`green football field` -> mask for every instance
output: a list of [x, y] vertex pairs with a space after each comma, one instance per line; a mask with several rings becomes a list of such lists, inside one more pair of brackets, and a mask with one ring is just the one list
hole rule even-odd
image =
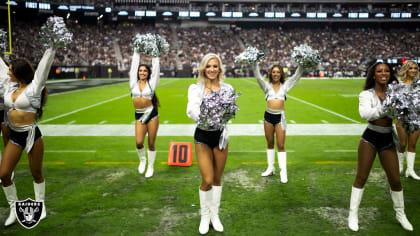
[[[128, 82], [50, 95], [43, 119], [39, 122], [45, 139], [44, 174], [46, 181], [46, 196], [47, 218], [39, 223], [34, 229], [28, 230], [17, 224], [7, 228], [0, 226], [0, 235], [198, 235], [199, 213], [198, 187], [202, 181], [195, 158], [192, 167], [171, 167], [167, 165], [169, 141], [193, 142], [193, 132], [175, 127], [193, 127], [193, 122], [186, 116], [187, 90], [193, 79], [161, 79], [157, 91], [161, 106], [159, 110], [161, 135], [157, 136], [156, 145], [158, 151], [154, 177], [147, 179], [137, 173], [138, 157], [135, 151], [134, 126], [134, 111], [131, 100]], [[223, 191], [220, 214], [225, 230], [224, 235], [354, 235], [347, 227], [347, 219], [351, 188], [356, 173], [357, 147], [365, 123], [358, 114], [358, 95], [362, 89], [364, 80], [302, 80], [289, 92], [285, 107], [289, 134], [286, 139], [286, 150], [288, 154], [288, 184], [281, 184], [277, 168], [276, 175], [264, 178], [259, 175], [266, 169], [265, 139], [261, 130], [265, 104], [264, 94], [254, 79], [229, 79], [225, 81], [243, 94], [237, 99], [240, 110], [231, 124], [228, 159], [223, 179]], [[407, 217], [414, 226], [414, 232], [408, 234], [396, 221], [385, 173], [376, 159], [367, 184], [359, 212], [360, 235], [416, 235], [420, 227], [420, 182], [402, 177]], [[26, 153], [15, 170], [15, 178], [19, 199], [34, 198], [33, 186]], [[0, 223], [4, 223], [9, 209], [4, 194], [0, 194]], [[332, 127], [341, 127], [333, 131], [334, 135], [326, 135]], [[208, 235], [223, 235], [211, 229]], [[312, 130], [305, 134], [305, 127]], [[420, 169], [419, 161], [415, 168]]]

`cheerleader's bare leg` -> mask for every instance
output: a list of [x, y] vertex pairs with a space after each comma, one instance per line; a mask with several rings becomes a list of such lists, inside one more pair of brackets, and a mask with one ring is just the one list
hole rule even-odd
[[[405, 152], [406, 147], [407, 143], [408, 136], [405, 130], [397, 120], [396, 119], [395, 124], [396, 128], [400, 143], [403, 150], [397, 150], [398, 157], [399, 163], [399, 170], [400, 174], [402, 174], [404, 169], [404, 161], [406, 158], [407, 152]], [[401, 151], [403, 152], [400, 152]]]
[[210, 208], [211, 216], [211, 223], [214, 229], [219, 232], [223, 232], [224, 229], [219, 217], [219, 213], [221, 197], [222, 193], [222, 181], [221, 181], [225, 166], [227, 158], [228, 152], [228, 144], [225, 149], [221, 150], [217, 147], [213, 148], [213, 155], [214, 177], [212, 189], [213, 191], [213, 199], [212, 204]]
[[411, 177], [416, 180], [420, 180], [420, 178], [416, 173], [414, 170], [414, 166], [416, 153], [416, 145], [418, 138], [420, 134], [420, 131], [414, 131], [416, 132], [409, 133], [408, 136], [408, 149], [406, 157], [407, 163], [407, 168], [405, 174], [406, 177]]
[[140, 174], [143, 174], [145, 170], [146, 164], [146, 158], [144, 145], [144, 141], [147, 130], [147, 126], [139, 121], [136, 121], [135, 124], [135, 130], [136, 144], [136, 148], [138, 155], [140, 163], [139, 162], [138, 170]]
[[286, 133], [285, 129], [284, 131], [281, 124], [275, 126], [275, 130], [277, 142], [278, 154], [278, 159], [280, 171], [280, 175], [281, 181], [282, 183], [286, 183], [288, 182], [287, 173], [287, 157], [284, 146], [285, 142]]
[[396, 214], [396, 218], [403, 228], [409, 231], [413, 231], [413, 227], [406, 217], [404, 209], [404, 200], [402, 188], [400, 180], [399, 172], [398, 167], [398, 160], [396, 152], [393, 147], [392, 149], [387, 149], [379, 153], [379, 157], [382, 165], [385, 171], [391, 188], [390, 192]]
[[350, 203], [349, 215], [348, 220], [348, 224], [349, 228], [353, 231], [359, 231], [358, 218], [358, 213], [359, 207], [363, 194], [365, 184], [367, 180], [375, 158], [376, 156], [376, 149], [366, 142], [362, 140], [360, 140], [358, 148], [358, 158], [357, 173], [352, 188]]
[[[4, 146], [5, 148], [9, 140], [10, 134], [10, 130], [3, 122], [1, 125], [1, 131], [3, 138]], [[0, 153], [0, 164], [1, 166], [2, 154], [2, 153]], [[14, 172], [12, 172], [11, 180], [12, 179], [13, 181], [14, 176]], [[0, 180], [0, 185], [2, 182], [0, 178]]]
[[42, 220], [46, 217], [45, 194], [45, 180], [43, 176], [42, 171], [44, 151], [44, 141], [42, 137], [41, 136], [34, 144], [30, 152], [28, 153], [29, 165], [32, 175], [34, 179], [34, 183], [35, 200], [44, 202], [44, 207], [43, 207], [40, 219]]
[[9, 142], [6, 146], [5, 150], [0, 167], [0, 177], [2, 180], [2, 185], [5, 195], [10, 207], [10, 211], [9, 215], [4, 224], [6, 227], [16, 222], [16, 217], [14, 209], [14, 204], [18, 199], [15, 185], [12, 181], [12, 173], [18, 162], [21, 156], [23, 149], [19, 146], [13, 143]]
[[156, 157], [156, 153], [155, 142], [159, 125], [159, 118], [157, 115], [157, 117], [151, 120], [147, 123], [148, 141], [148, 165], [145, 177], [148, 178], [152, 177], [154, 172], [154, 164]]
[[206, 145], [202, 144], [196, 143], [195, 148], [196, 155], [202, 178], [202, 182], [199, 188], [200, 207], [201, 217], [199, 229], [200, 234], [205, 234], [208, 232], [211, 219], [211, 214], [210, 207], [212, 206], [213, 198], [213, 192], [212, 186], [214, 178], [214, 173], [213, 160], [214, 156], [211, 148]]
[[266, 149], [267, 156], [267, 160], [268, 166], [266, 170], [260, 175], [264, 177], [272, 175], [275, 173], [275, 165], [274, 167], [275, 159], [274, 139], [274, 135], [275, 129], [273, 125], [265, 121], [264, 122], [264, 126], [265, 136], [267, 143], [267, 151]]

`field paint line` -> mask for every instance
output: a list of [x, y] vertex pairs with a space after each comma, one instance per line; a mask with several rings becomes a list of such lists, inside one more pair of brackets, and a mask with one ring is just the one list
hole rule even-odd
[[110, 102], [127, 96], [131, 94], [129, 93], [116, 97], [91, 105], [66, 113], [44, 120], [43, 120], [37, 123], [43, 123], [47, 122], [63, 117], [79, 112], [85, 110]]
[[[240, 164], [247, 165], [267, 165], [267, 162], [243, 162]], [[287, 160], [287, 164], [292, 164], [292, 162], [288, 161]], [[277, 163], [279, 162], [274, 162]]]
[[296, 121], [292, 120], [288, 121], [292, 124], [296, 124]]
[[327, 165], [330, 164], [357, 164], [357, 161], [316, 161], [315, 164]]
[[84, 162], [85, 165], [135, 165], [133, 164], [137, 165], [139, 164], [138, 160], [137, 162], [128, 162], [114, 161], [116, 162], [110, 161], [105, 161], [103, 162]]
[[76, 120], [75, 120], [68, 122], [67, 125], [70, 125], [76, 123]]
[[337, 152], [348, 153], [346, 152], [353, 153], [358, 151], [355, 149], [353, 150], [324, 150], [324, 152], [337, 153]]
[[[86, 90], [97, 88], [101, 88], [103, 87], [110, 86], [118, 84], [122, 84], [120, 83], [115, 83], [113, 84], [105, 84], [103, 85], [90, 87], [86, 88], [82, 88], [68, 91], [62, 92], [51, 94], [47, 95], [50, 96], [48, 97], [53, 96], [65, 94], [81, 91]], [[128, 84], [128, 80], [127, 78], [127, 82]]]
[[46, 150], [43, 152], [56, 153], [94, 153], [98, 151], [94, 150]]
[[[55, 162], [47, 161], [43, 161], [43, 165], [64, 165], [67, 163], [63, 162], [57, 162], [59, 161]], [[21, 161], [23, 162], [19, 162], [18, 164], [27, 165], [29, 165], [29, 162], [25, 161]]]
[[261, 120], [257, 121], [261, 124], [263, 124], [263, 120]]
[[166, 120], [162, 123], [164, 124], [168, 124], [169, 122], [170, 121]]
[[101, 124], [101, 125], [106, 123], [108, 121], [104, 120], [98, 123]]
[[[79, 124], [75, 125], [38, 125], [42, 131], [44, 136], [135, 136], [135, 126], [130, 124], [88, 125], [83, 125]], [[287, 128], [287, 136], [305, 136], [310, 135], [314, 136], [325, 135], [356, 135], [360, 136], [366, 128], [366, 124], [333, 124], [289, 124]], [[158, 131], [158, 136], [171, 136], [175, 137], [182, 136], [189, 137], [193, 136], [196, 126], [195, 124], [160, 124]], [[265, 136], [263, 124], [228, 124], [228, 132], [230, 136]]]
[[319, 106], [308, 102], [303, 100], [290, 95], [288, 95], [288, 97], [303, 103], [314, 107], [327, 112], [333, 114], [342, 118], [353, 122], [357, 124], [360, 124], [360, 122], [343, 115], [330, 110]]
[[330, 123], [329, 122], [325, 120], [321, 120], [322, 123], [326, 124]]
[[[229, 153], [264, 153], [267, 151], [265, 150], [248, 150], [250, 151], [244, 150], [228, 150]], [[156, 150], [156, 152], [169, 152], [169, 150]], [[135, 150], [129, 150], [126, 152], [132, 153], [130, 152], [134, 153], [138, 152]], [[289, 151], [285, 151], [288, 152], [296, 152], [293, 150], [287, 150]]]

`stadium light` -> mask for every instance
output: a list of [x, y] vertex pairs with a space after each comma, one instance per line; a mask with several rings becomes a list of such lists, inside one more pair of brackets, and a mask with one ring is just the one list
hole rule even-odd
[[275, 18], [285, 18], [286, 16], [285, 12], [275, 12]]
[[375, 18], [384, 18], [385, 16], [385, 14], [383, 13], [376, 13], [375, 16]]
[[222, 12], [222, 17], [232, 17], [232, 12]]
[[364, 19], [369, 18], [369, 13], [358, 13], [358, 17], [361, 19]]
[[68, 13], [66, 17], [68, 20], [70, 17], [70, 13]]
[[103, 14], [102, 14], [98, 17], [97, 18], [98, 21], [102, 19], [103, 18]]
[[358, 18], [358, 13], [351, 12], [349, 13], [348, 14], [348, 18]]
[[401, 16], [401, 18], [412, 18], [412, 14], [410, 13], [402, 13]]
[[317, 12], [317, 18], [323, 18], [321, 19], [327, 18], [327, 13], [325, 12]]
[[189, 14], [190, 17], [200, 17], [200, 11], [190, 11]]
[[44, 10], [50, 10], [51, 9], [51, 5], [48, 3], [39, 3], [39, 9]]
[[146, 12], [146, 17], [156, 17], [156, 11], [148, 10]]
[[206, 15], [208, 17], [215, 17], [216, 15], [216, 13], [214, 12], [207, 12]]
[[232, 15], [232, 17], [237, 18], [242, 18], [243, 17], [243, 13], [241, 12], [233, 12]]
[[296, 12], [294, 13], [293, 14], [292, 12], [291, 17], [297, 18], [301, 17], [301, 14]]
[[12, 1], [4, 3], [7, 5], [10, 4], [12, 6], [17, 6], [18, 4], [18, 3], [14, 1]]
[[251, 12], [251, 14], [250, 12], [248, 16], [251, 17], [258, 17], [259, 15], [259, 14], [255, 12]]
[[393, 18], [401, 18], [401, 13], [398, 13], [394, 12], [392, 13], [391, 13], [390, 17]]
[[179, 11], [178, 14], [179, 17], [189, 17], [189, 11], [181, 10], [183, 11]]
[[106, 13], [111, 13], [112, 12], [112, 8], [110, 7], [106, 7], [105, 10]]
[[342, 13], [335, 13], [331, 16], [335, 18], [339, 18], [343, 17], [343, 14]]
[[274, 18], [274, 12], [265, 12], [264, 15], [265, 18]]
[[144, 17], [145, 15], [145, 11], [141, 10], [139, 11], [135, 11], [134, 14], [136, 17]]
[[162, 16], [173, 16], [173, 13], [168, 11], [164, 12], [163, 11]]
[[306, 18], [316, 18], [316, 12], [307, 12], [306, 14]]
[[26, 8], [36, 9], [38, 7], [36, 2], [26, 2], [25, 5]]
[[62, 10], [69, 10], [68, 6], [62, 5], [61, 5], [57, 7], [57, 9]]

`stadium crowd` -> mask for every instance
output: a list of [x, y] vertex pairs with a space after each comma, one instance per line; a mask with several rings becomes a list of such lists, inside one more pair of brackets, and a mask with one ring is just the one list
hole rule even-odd
[[[59, 50], [53, 65], [72, 66], [119, 65], [120, 69], [127, 70], [131, 61], [132, 47], [132, 39], [136, 33], [157, 33], [163, 35], [171, 45], [170, 50], [161, 57], [161, 68], [165, 70], [176, 70], [187, 69], [195, 72], [199, 62], [204, 55], [209, 52], [214, 52], [220, 55], [224, 63], [229, 77], [252, 76], [249, 66], [234, 63], [234, 58], [248, 45], [256, 47], [266, 52], [268, 58], [260, 65], [263, 70], [268, 70], [268, 65], [279, 64], [287, 68], [295, 68], [290, 56], [293, 47], [303, 44], [307, 44], [320, 51], [322, 61], [317, 70], [324, 71], [327, 77], [354, 76], [360, 76], [365, 69], [364, 64], [374, 58], [416, 58], [420, 49], [420, 29], [405, 29], [359, 28], [332, 28], [327, 26], [319, 28], [258, 28], [248, 29], [236, 27], [176, 27], [160, 24], [156, 26], [150, 25], [120, 24], [110, 25], [84, 25], [68, 21], [67, 26], [74, 36], [73, 42], [68, 48]], [[18, 57], [25, 57], [36, 64], [42, 56], [43, 48], [38, 41], [40, 25], [29, 25], [18, 21], [13, 29], [13, 45], [14, 54]], [[150, 57], [142, 57], [142, 62], [149, 63]]]

